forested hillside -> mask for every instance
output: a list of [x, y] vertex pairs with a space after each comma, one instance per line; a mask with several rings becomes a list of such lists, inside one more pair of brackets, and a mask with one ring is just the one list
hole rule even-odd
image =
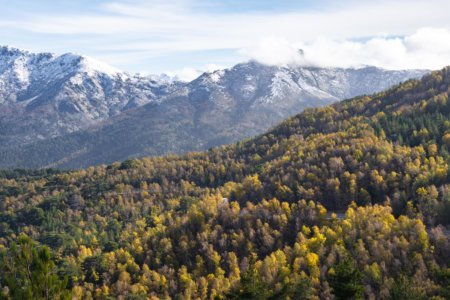
[[359, 299], [450, 299], [450, 244], [448, 227], [450, 222], [450, 101], [450, 67], [415, 81], [409, 81], [379, 94], [352, 99], [323, 108], [311, 109], [287, 120], [264, 135], [232, 145], [186, 155], [137, 159], [70, 172], [44, 171], [4, 171], [0, 180], [0, 242], [2, 253], [0, 278], [3, 298], [25, 299], [31, 295], [54, 298], [103, 299]]

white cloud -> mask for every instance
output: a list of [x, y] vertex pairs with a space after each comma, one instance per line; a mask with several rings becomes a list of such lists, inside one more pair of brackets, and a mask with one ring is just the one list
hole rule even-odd
[[198, 68], [184, 68], [177, 70], [170, 71], [164, 72], [167, 76], [174, 77], [175, 79], [187, 82], [191, 81], [195, 79], [205, 72], [211, 72], [222, 69], [224, 67], [216, 64], [208, 64]]
[[[431, 69], [438, 69], [450, 64], [450, 33], [447, 29], [423, 28], [410, 35], [401, 38], [377, 37], [361, 42], [339, 39], [319, 38], [309, 42], [291, 42], [287, 40], [273, 37], [263, 39], [257, 46], [244, 49], [240, 51], [248, 57], [270, 65], [289, 64], [296, 64], [320, 66], [349, 67], [356, 67], [364, 65], [372, 65], [392, 69], [420, 68]], [[299, 53], [299, 49], [303, 50], [304, 54]]]
[[392, 35], [409, 34], [418, 28], [426, 26], [450, 28], [449, 0], [405, 0], [353, 1], [343, 1], [336, 6], [332, 2], [323, 10], [283, 12], [219, 13], [213, 13], [196, 8], [198, 2], [193, 0], [159, 1], [131, 1], [113, 2], [103, 5], [100, 12], [78, 15], [64, 13], [53, 15], [37, 15], [21, 20], [7, 20], [8, 24], [29, 31], [41, 33], [74, 34], [139, 34], [148, 39], [158, 47], [176, 45], [185, 47], [189, 50], [197, 48], [238, 48], [256, 41], [261, 37], [271, 35], [291, 39], [300, 37], [306, 41], [319, 36], [345, 38], [377, 35], [381, 32], [386, 32]]
[[303, 64], [304, 60], [303, 56], [300, 52], [301, 47], [297, 47], [296, 43], [292, 43], [285, 39], [272, 36], [273, 37], [264, 38], [256, 45], [253, 47], [245, 48], [240, 51], [241, 53], [251, 59], [254, 59], [263, 63], [270, 65], [297, 64]]

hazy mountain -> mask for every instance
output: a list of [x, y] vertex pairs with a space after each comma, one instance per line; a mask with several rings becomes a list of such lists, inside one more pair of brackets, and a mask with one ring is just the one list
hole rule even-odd
[[[126, 92], [124, 103], [119, 101], [121, 93], [115, 92], [117, 103], [122, 103], [108, 115], [104, 113], [104, 121], [81, 131], [29, 144], [25, 147], [3, 147], [0, 164], [1, 167], [79, 167], [110, 162], [136, 156], [155, 155], [200, 150], [260, 134], [278, 122], [307, 108], [323, 105], [342, 99], [377, 92], [408, 79], [421, 77], [426, 71], [420, 70], [393, 71], [370, 67], [355, 69], [302, 67], [296, 66], [277, 67], [264, 65], [254, 62], [238, 64], [232, 68], [204, 74], [188, 84], [178, 84], [155, 88], [159, 93], [159, 99], [150, 87], [147, 91], [151, 93], [147, 105], [117, 113], [136, 104], [130, 99], [146, 97], [133, 96], [133, 91]], [[80, 101], [76, 92], [73, 97], [65, 100], [63, 96], [58, 100], [76, 104]], [[127, 81], [120, 79], [121, 73], [103, 76], [109, 79], [112, 77], [122, 83]], [[55, 114], [64, 121], [71, 113], [64, 112]], [[109, 95], [102, 96], [105, 109], [109, 106]], [[55, 98], [47, 102], [54, 106]], [[136, 93], [142, 95], [142, 91], [138, 89]]]

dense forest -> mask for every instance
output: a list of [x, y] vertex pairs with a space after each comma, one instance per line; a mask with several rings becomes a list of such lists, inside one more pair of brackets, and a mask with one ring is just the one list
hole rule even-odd
[[12, 170], [0, 172], [0, 298], [9, 299], [324, 299], [450, 299], [450, 169], [450, 67], [416, 80], [412, 80], [375, 95], [359, 97], [322, 108], [310, 109], [284, 122], [263, 135], [231, 145], [186, 155], [136, 159], [69, 172]]

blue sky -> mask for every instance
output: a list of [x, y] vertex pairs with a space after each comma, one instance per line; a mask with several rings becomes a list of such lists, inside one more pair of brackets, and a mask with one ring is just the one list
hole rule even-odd
[[[299, 63], [323, 65], [350, 65], [373, 64], [388, 68], [421, 67], [436, 68], [450, 63], [450, 47], [447, 42], [450, 34], [450, 5], [448, 0], [428, 0], [328, 1], [324, 0], [276, 1], [254, 0], [243, 1], [233, 0], [145, 0], [96, 0], [92, 1], [46, 0], [0, 0], [0, 44], [13, 46], [37, 52], [46, 51], [59, 53], [72, 52], [88, 55], [129, 72], [154, 73], [169, 72], [192, 78], [199, 71], [225, 67], [250, 59], [256, 59], [269, 64]], [[305, 57], [298, 57], [298, 47], [305, 50]]]

